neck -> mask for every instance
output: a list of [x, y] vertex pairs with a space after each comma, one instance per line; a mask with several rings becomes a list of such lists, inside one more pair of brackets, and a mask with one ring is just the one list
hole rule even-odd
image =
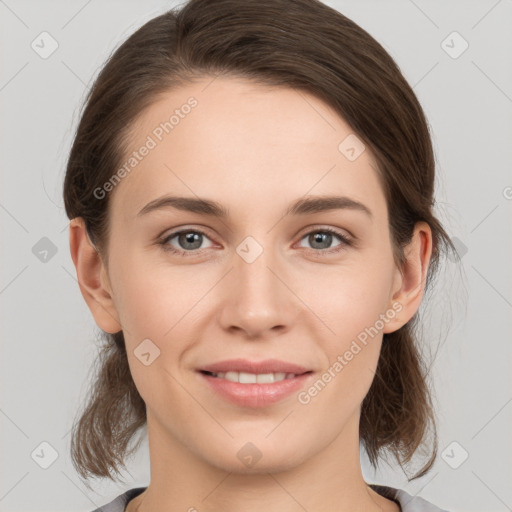
[[126, 512], [169, 512], [173, 511], [210, 512], [221, 510], [225, 512], [237, 512], [241, 510], [248, 512], [302, 512], [306, 510], [310, 512], [328, 511], [345, 512], [363, 510], [367, 512], [399, 511], [399, 507], [393, 502], [384, 498], [369, 488], [362, 475], [359, 456], [358, 417], [351, 421], [335, 440], [318, 453], [293, 468], [275, 468], [243, 473], [227, 470], [208, 463], [175, 439], [169, 439], [169, 433], [148, 415], [148, 436], [151, 466], [151, 482], [143, 493], [129, 503]]

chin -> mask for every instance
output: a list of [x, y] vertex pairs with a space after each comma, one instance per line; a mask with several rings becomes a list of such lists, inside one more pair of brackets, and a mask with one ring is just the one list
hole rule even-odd
[[219, 460], [209, 461], [211, 464], [213, 461], [215, 466], [222, 470], [233, 474], [246, 475], [265, 475], [269, 473], [278, 473], [291, 470], [297, 466], [300, 462], [299, 460], [292, 460], [284, 454], [280, 456], [274, 453], [271, 457], [265, 457], [264, 455], [256, 462], [251, 466], [245, 464], [238, 459], [238, 457], [220, 461]]
[[[231, 440], [230, 446], [222, 446], [220, 452], [212, 454], [211, 447], [208, 454], [202, 453], [203, 458], [207, 463], [227, 472], [235, 474], [251, 474], [255, 475], [288, 471], [300, 465], [307, 457], [303, 442], [293, 446], [284, 446], [280, 439], [276, 439], [274, 443], [264, 439], [254, 441], [239, 441]], [[251, 439], [250, 436], [243, 439]]]

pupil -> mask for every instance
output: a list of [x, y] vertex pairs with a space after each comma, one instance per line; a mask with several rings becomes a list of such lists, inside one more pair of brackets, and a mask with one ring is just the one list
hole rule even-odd
[[[201, 240], [200, 239], [201, 235], [198, 233], [189, 232], [180, 236], [180, 244], [184, 245], [186, 248], [190, 249], [194, 249], [199, 248], [201, 244]], [[187, 248], [187, 244], [192, 244], [192, 247], [188, 246]]]
[[322, 241], [324, 246], [319, 248], [327, 248], [329, 245], [330, 240], [331, 242], [332, 235], [329, 233], [317, 233], [313, 235], [314, 243], [318, 243], [322, 244]]

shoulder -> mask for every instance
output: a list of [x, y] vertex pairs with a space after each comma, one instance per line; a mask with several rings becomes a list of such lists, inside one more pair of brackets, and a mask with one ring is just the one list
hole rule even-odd
[[[402, 512], [449, 512], [442, 509], [420, 497], [411, 495], [403, 490], [387, 486], [371, 484], [370, 486], [374, 491], [387, 498], [392, 499], [399, 504]], [[110, 502], [91, 512], [124, 512], [125, 508], [129, 501], [143, 492], [147, 487], [140, 487], [131, 489], [120, 495]]]
[[129, 501], [137, 496], [143, 492], [147, 487], [139, 487], [137, 488], [132, 488], [120, 495], [110, 502], [91, 512], [124, 512], [127, 505]]
[[413, 496], [403, 490], [381, 485], [371, 484], [370, 487], [376, 492], [389, 499], [396, 501], [400, 506], [402, 512], [449, 512], [443, 509], [442, 509], [422, 498], [418, 496]]

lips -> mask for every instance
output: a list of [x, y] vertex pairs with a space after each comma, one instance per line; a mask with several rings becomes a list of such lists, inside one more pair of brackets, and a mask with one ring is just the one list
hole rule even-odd
[[256, 362], [242, 359], [234, 359], [216, 363], [202, 367], [198, 372], [202, 378], [215, 393], [235, 404], [246, 407], [263, 407], [279, 401], [303, 387], [312, 377], [313, 371], [301, 365], [273, 359]]
[[257, 362], [244, 359], [231, 359], [208, 365], [200, 368], [200, 371], [206, 372], [211, 374], [215, 374], [231, 372], [240, 372], [252, 374], [271, 374], [281, 373], [297, 375], [301, 375], [311, 370], [303, 366], [275, 359], [269, 359]]
[[252, 384], [256, 383], [263, 384], [269, 384], [275, 382], [279, 382], [286, 379], [294, 378], [297, 374], [280, 372], [256, 374], [255, 373], [243, 372], [230, 371], [226, 372], [211, 373], [205, 372], [209, 375], [232, 382], [238, 382], [244, 384]]

